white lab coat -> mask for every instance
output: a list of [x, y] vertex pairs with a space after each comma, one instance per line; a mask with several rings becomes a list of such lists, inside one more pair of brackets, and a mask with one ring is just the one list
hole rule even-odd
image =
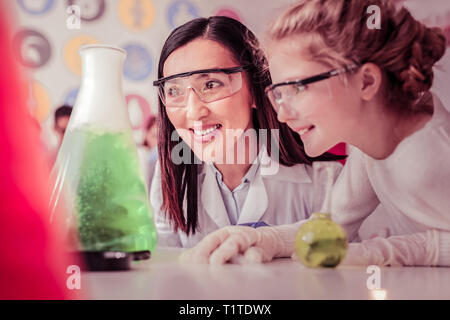
[[[314, 212], [321, 210], [325, 195], [330, 189], [342, 168], [341, 164], [337, 162], [318, 162], [330, 169], [333, 181], [327, 181], [324, 172], [314, 175], [318, 165], [317, 161], [313, 166], [301, 164], [290, 167], [280, 165], [277, 174], [270, 174], [261, 169], [260, 165], [251, 184], [237, 224], [248, 223], [263, 221], [270, 225], [291, 224], [307, 218]], [[215, 175], [211, 165], [203, 164], [199, 175], [198, 228], [195, 234], [187, 236], [183, 231], [174, 232], [170, 223], [160, 209], [162, 204], [161, 181], [161, 175], [160, 166], [158, 161], [151, 188], [150, 199], [154, 212], [155, 223], [158, 234], [158, 245], [164, 247], [192, 247], [208, 234], [223, 227], [231, 225], [229, 219]], [[263, 154], [262, 163], [268, 163], [268, 156]], [[315, 187], [313, 181], [315, 176], [318, 181]], [[313, 190], [318, 190], [317, 195]], [[186, 219], [186, 208], [184, 212]]]

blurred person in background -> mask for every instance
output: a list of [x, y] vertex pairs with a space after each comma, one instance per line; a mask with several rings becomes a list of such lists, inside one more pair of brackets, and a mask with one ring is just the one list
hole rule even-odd
[[66, 105], [61, 105], [55, 110], [54, 115], [54, 125], [53, 127], [57, 137], [57, 145], [55, 149], [50, 153], [50, 163], [52, 166], [55, 162], [60, 148], [63, 140], [66, 129], [67, 129], [70, 118], [72, 111], [72, 106]]
[[58, 141], [58, 148], [61, 146], [63, 138], [69, 122], [72, 111], [72, 106], [66, 105], [62, 105], [55, 110], [54, 115], [54, 130], [57, 135]]
[[158, 157], [157, 142], [158, 129], [157, 118], [153, 115], [149, 117], [146, 123], [145, 129], [143, 131], [143, 135], [142, 142], [137, 144], [138, 155], [141, 168], [149, 192]]
[[145, 139], [143, 144], [147, 149], [147, 154], [145, 160], [145, 164], [147, 171], [145, 176], [147, 179], [148, 187], [150, 188], [156, 164], [158, 159], [157, 141], [158, 133], [158, 124], [156, 116], [151, 116], [147, 122], [146, 129], [146, 134]]

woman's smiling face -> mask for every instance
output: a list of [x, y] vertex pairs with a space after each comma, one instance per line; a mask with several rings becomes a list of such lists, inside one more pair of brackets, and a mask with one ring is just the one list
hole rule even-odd
[[[245, 71], [241, 72], [242, 80], [242, 88], [226, 98], [207, 103], [203, 102], [194, 90], [188, 89], [185, 105], [178, 107], [165, 107], [168, 117], [180, 136], [202, 161], [214, 161], [215, 150], [225, 151], [226, 133], [232, 130], [244, 130], [252, 128], [252, 107], [253, 101], [249, 84]], [[240, 66], [234, 57], [231, 51], [218, 42], [200, 38], [194, 40], [172, 52], [165, 61], [163, 69], [164, 77], [197, 70], [230, 68]], [[227, 150], [235, 146], [227, 145]], [[212, 82], [206, 85], [219, 85]], [[237, 139], [233, 138], [234, 145]]]

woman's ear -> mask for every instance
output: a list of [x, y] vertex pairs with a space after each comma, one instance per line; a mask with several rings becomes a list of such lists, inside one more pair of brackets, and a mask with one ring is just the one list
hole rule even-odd
[[376, 64], [372, 63], [366, 63], [361, 66], [358, 72], [359, 76], [359, 83], [358, 87], [360, 91], [360, 95], [363, 100], [370, 101], [376, 96], [380, 89], [382, 81], [382, 72], [380, 68]]

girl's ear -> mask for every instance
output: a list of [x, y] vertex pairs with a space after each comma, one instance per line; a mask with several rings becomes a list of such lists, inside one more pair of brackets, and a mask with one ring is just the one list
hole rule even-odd
[[381, 86], [382, 80], [382, 72], [380, 68], [376, 64], [372, 63], [366, 63], [360, 67], [360, 70], [358, 71], [360, 84], [359, 85], [360, 95], [363, 100], [369, 101], [373, 99], [379, 91]]

